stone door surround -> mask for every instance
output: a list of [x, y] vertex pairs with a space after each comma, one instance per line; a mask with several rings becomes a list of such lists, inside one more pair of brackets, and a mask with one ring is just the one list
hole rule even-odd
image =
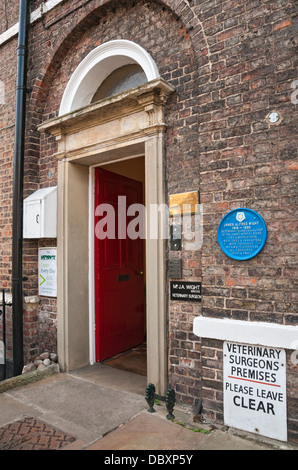
[[[94, 234], [93, 217], [94, 211], [92, 190], [94, 167], [101, 164], [144, 155], [145, 159], [145, 203], [147, 208], [152, 204], [165, 204], [165, 194], [164, 134], [166, 127], [164, 116], [164, 108], [169, 95], [175, 90], [172, 86], [159, 77], [136, 88], [60, 116], [40, 125], [38, 131], [50, 133], [56, 138], [58, 150], [54, 156], [58, 161], [58, 231], [57, 242], [58, 272], [57, 317], [58, 341], [58, 356], [62, 370], [72, 370], [92, 362], [93, 351], [94, 321], [93, 258], [92, 260]], [[165, 394], [167, 389], [167, 372], [166, 269], [166, 252], [165, 239], [146, 240], [146, 291], [148, 367], [148, 381], [155, 384], [158, 394]], [[150, 214], [148, 210], [147, 224], [150, 225]]]

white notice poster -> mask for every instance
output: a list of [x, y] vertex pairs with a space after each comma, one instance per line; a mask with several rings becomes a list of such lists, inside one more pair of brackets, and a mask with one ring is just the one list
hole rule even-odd
[[281, 349], [236, 343], [224, 342], [224, 420], [226, 425], [247, 431], [283, 441], [287, 441], [286, 387], [286, 362], [285, 351]]
[[57, 248], [40, 248], [39, 251], [39, 295], [44, 296], [53, 297], [57, 297]]

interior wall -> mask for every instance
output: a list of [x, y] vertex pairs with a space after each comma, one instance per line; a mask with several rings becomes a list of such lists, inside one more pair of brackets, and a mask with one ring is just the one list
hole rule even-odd
[[120, 175], [128, 177], [143, 183], [143, 189], [145, 185], [145, 164], [144, 157], [136, 157], [138, 158], [133, 158], [112, 163], [101, 166], [104, 170], [111, 171]]

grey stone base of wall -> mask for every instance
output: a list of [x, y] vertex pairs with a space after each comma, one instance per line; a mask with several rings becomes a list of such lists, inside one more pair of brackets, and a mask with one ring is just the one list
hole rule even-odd
[[36, 382], [42, 379], [53, 375], [60, 372], [59, 364], [52, 364], [45, 369], [41, 369], [26, 373], [19, 376], [13, 377], [0, 382], [0, 393], [2, 393], [12, 389], [20, 386], [24, 386], [28, 384]]

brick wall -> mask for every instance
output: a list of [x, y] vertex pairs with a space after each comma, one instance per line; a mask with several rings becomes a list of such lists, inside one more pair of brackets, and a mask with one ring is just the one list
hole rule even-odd
[[[294, 49], [294, 31], [295, 23], [294, 2], [286, 0], [219, 0], [128, 1], [76, 0], [64, 2], [32, 26], [30, 35], [29, 86], [32, 90], [28, 97], [27, 134], [25, 172], [25, 196], [39, 187], [52, 186], [57, 183], [57, 165], [52, 156], [56, 146], [52, 137], [40, 136], [35, 128], [39, 123], [57, 115], [63, 92], [72, 73], [86, 54], [100, 44], [112, 39], [129, 39], [143, 46], [157, 63], [161, 76], [175, 86], [176, 92], [167, 103], [167, 194], [199, 189], [204, 211], [204, 240], [202, 249], [182, 252], [172, 256], [181, 256], [183, 261], [183, 279], [202, 281], [203, 297], [201, 304], [169, 302], [169, 380], [176, 390], [178, 400], [193, 407], [202, 396], [204, 416], [211, 420], [222, 421], [222, 343], [195, 337], [191, 330], [196, 315], [293, 325], [297, 323], [297, 302], [295, 269], [296, 235], [295, 199], [297, 188], [296, 180], [297, 120], [293, 118], [297, 107], [291, 100], [293, 82], [297, 77]], [[16, 39], [1, 47], [0, 79], [5, 82], [7, 101], [6, 107], [0, 105], [1, 203], [0, 250], [1, 254], [0, 277], [2, 284], [10, 288], [10, 236], [13, 145], [15, 62]], [[243, 262], [231, 260], [221, 251], [216, 238], [218, 223], [228, 211], [238, 207], [247, 207], [259, 212], [267, 224], [268, 238], [264, 250], [256, 258]], [[55, 345], [56, 301], [43, 298], [39, 309], [28, 322], [27, 356], [34, 354], [37, 343], [46, 348]], [[24, 273], [29, 279], [24, 285], [26, 295], [34, 295], [37, 291], [37, 267], [31, 253], [37, 253], [38, 243], [28, 241], [25, 246]], [[290, 398], [288, 405], [290, 435], [294, 440], [294, 365], [288, 360]], [[266, 118], [271, 111], [276, 111], [282, 116], [278, 124], [271, 124]], [[9, 2], [11, 25], [16, 15], [16, 2]]]
[[9, 1], [7, 0], [3, 0], [0, 5], [0, 34], [4, 32], [18, 22], [19, 12], [18, 7], [18, 3], [20, 3], [16, 0]]

